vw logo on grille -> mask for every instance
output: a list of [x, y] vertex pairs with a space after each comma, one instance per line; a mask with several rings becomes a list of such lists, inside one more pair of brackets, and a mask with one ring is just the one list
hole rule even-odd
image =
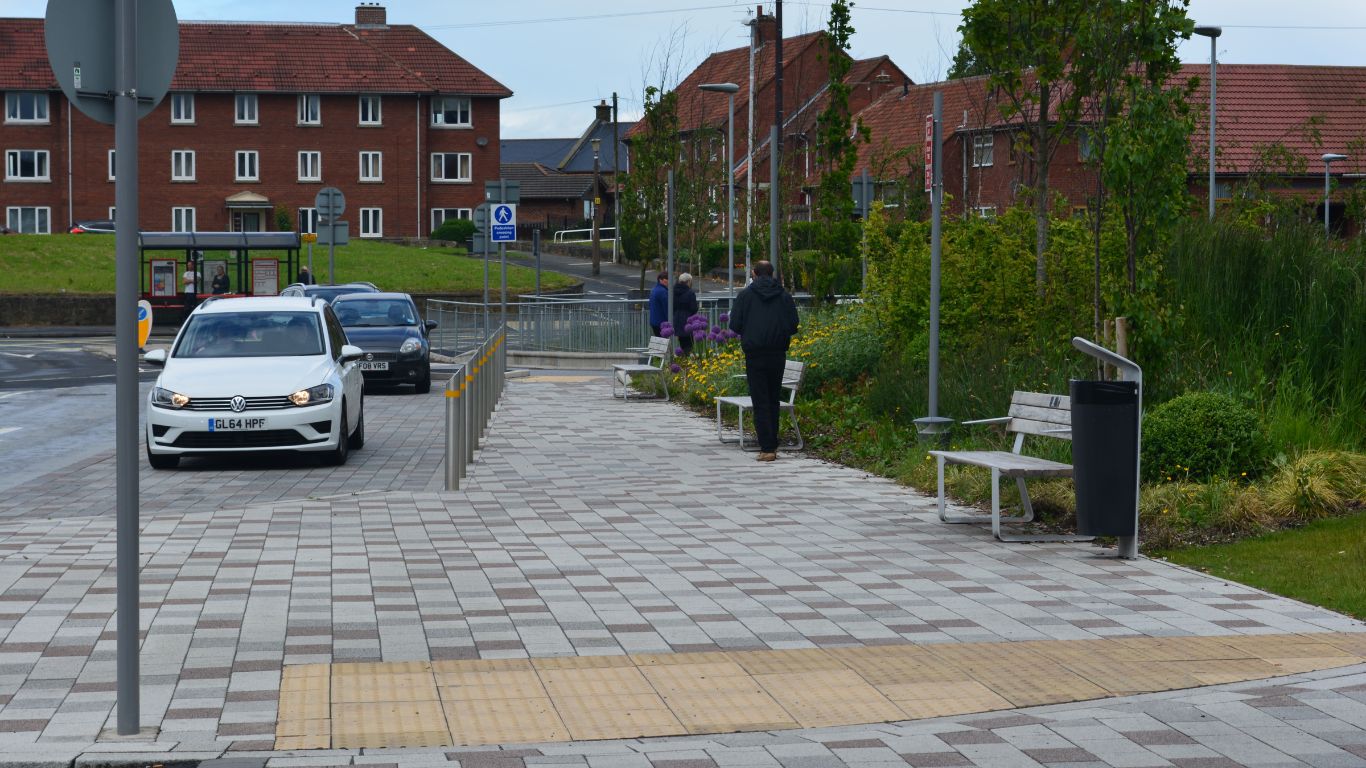
[[368, 361], [373, 361], [374, 357], [373, 353], [366, 353], [365, 358]]
[[246, 401], [244, 397], [240, 396], [234, 396], [229, 403], [230, 407], [233, 412], [241, 412], [245, 410], [246, 406]]

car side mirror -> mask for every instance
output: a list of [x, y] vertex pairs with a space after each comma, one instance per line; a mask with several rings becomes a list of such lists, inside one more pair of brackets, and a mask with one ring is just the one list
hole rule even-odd
[[346, 344], [341, 347], [340, 361], [344, 363], [354, 361], [359, 359], [365, 354], [362, 349], [350, 344]]
[[143, 361], [149, 364], [160, 366], [164, 366], [167, 359], [167, 350], [164, 348], [157, 348], [144, 353]]
[[428, 320], [423, 323], [425, 330], [429, 332], [434, 329], [438, 327], [438, 323], [434, 321]]

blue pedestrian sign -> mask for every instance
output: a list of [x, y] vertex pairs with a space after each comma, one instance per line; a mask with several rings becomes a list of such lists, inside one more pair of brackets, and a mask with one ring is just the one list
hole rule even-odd
[[516, 204], [494, 204], [491, 211], [490, 236], [490, 242], [514, 242], [516, 238]]

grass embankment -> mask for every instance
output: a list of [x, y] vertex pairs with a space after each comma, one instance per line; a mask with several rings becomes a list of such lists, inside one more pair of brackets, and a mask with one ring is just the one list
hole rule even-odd
[[1341, 612], [1360, 619], [1366, 619], [1366, 512], [1343, 518], [1316, 521], [1300, 529], [1278, 532], [1234, 543], [1157, 552], [1171, 561], [1225, 578]]
[[[61, 293], [110, 294], [114, 291], [114, 235], [9, 235], [0, 237], [0, 293], [19, 294]], [[383, 289], [412, 293], [462, 293], [483, 291], [483, 261], [466, 257], [463, 249], [408, 246], [385, 242], [353, 239], [349, 245], [335, 249], [336, 282], [362, 280], [372, 282]], [[509, 265], [508, 282], [510, 293], [531, 293], [535, 286], [535, 270]], [[326, 281], [328, 257], [327, 247], [314, 246], [313, 259], [315, 276], [321, 281]], [[568, 287], [577, 281], [557, 273], [542, 273], [542, 291]], [[500, 282], [497, 263], [492, 267], [491, 284], [495, 293]], [[207, 252], [207, 259], [225, 258], [225, 253]], [[300, 259], [307, 263], [307, 248], [300, 251]], [[180, 256], [179, 252], [166, 252], [167, 257]]]

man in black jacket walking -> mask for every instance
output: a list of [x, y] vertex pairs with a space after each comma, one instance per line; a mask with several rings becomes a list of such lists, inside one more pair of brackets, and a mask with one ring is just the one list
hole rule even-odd
[[798, 316], [794, 299], [774, 277], [774, 269], [770, 261], [758, 261], [752, 266], [753, 282], [737, 296], [730, 314], [729, 328], [740, 335], [746, 362], [746, 376], [754, 413], [754, 423], [760, 450], [758, 461], [772, 461], [777, 458], [779, 405], [782, 379], [791, 338], [798, 330]]

